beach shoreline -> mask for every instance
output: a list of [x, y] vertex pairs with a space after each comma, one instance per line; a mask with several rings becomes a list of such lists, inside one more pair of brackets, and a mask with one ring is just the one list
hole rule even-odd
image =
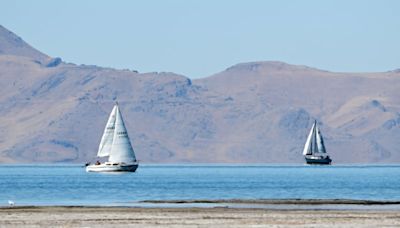
[[349, 199], [302, 199], [297, 199], [202, 199], [180, 200], [143, 200], [138, 203], [149, 203], [160, 204], [165, 203], [182, 204], [205, 203], [223, 203], [246, 204], [274, 204], [278, 205], [280, 204], [284, 205], [284, 204], [307, 205], [330, 205], [334, 204], [351, 205], [400, 205], [400, 201], [396, 200], [371, 200]]
[[244, 209], [257, 209], [280, 210], [372, 210], [376, 211], [389, 210], [400, 211], [400, 201], [394, 200], [366, 200], [344, 199], [180, 199], [175, 199], [173, 200], [148, 200], [102, 204], [58, 204], [50, 204], [34, 205], [24, 204], [9, 206], [0, 206], [0, 209], [20, 209], [59, 208], [155, 208], [172, 208], [221, 208]]
[[222, 204], [221, 206], [205, 207], [133, 207], [97, 206], [24, 206], [4, 207], [0, 208], [0, 227], [145, 227], [219, 227], [223, 228], [228, 227], [330, 227], [400, 227], [400, 209], [388, 210], [371, 209], [363, 210], [349, 208], [345, 210], [339, 209], [319, 209], [318, 205], [305, 209], [259, 208], [255, 207], [241, 208], [227, 207]]

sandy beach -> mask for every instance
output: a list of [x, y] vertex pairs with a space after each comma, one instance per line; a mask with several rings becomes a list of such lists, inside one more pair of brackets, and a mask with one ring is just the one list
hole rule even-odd
[[244, 208], [226, 208], [222, 207], [212, 208], [135, 208], [113, 207], [12, 207], [12, 208], [0, 208], [0, 227], [146, 227], [213, 227], [217, 228], [232, 227], [400, 227], [400, 210], [288, 210]]

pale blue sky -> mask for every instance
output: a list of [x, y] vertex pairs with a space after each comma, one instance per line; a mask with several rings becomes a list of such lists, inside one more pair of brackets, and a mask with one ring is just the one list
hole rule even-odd
[[332, 71], [345, 72], [385, 71], [400, 68], [400, 1], [378, 0], [374, 1], [328, 0], [301, 1], [291, 0], [262, 1], [250, 0], [246, 1], [232, 0], [172, 0], [114, 1], [86, 0], [43, 1], [0, 0], [0, 23], [46, 54], [62, 57], [65, 61], [80, 64], [92, 64], [109, 67], [134, 69], [141, 72], [158, 71], [170, 71], [194, 78], [205, 77], [223, 70], [236, 63], [252, 61], [276, 60], [294, 64], [306, 65]]

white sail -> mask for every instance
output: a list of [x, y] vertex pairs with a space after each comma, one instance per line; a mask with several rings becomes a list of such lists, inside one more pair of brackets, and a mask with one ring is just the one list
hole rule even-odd
[[316, 131], [317, 125], [316, 120], [314, 124], [315, 124], [312, 140], [312, 147], [311, 154], [315, 154], [318, 150], [318, 147], [316, 137]]
[[104, 130], [103, 136], [102, 136], [97, 155], [98, 157], [102, 157], [109, 156], [110, 154], [111, 149], [113, 141], [114, 135], [115, 126], [115, 122], [116, 118], [115, 117], [117, 106], [114, 106], [114, 107], [110, 115]]
[[316, 124], [315, 123], [313, 124], [306, 141], [303, 151], [303, 155], [311, 155], [312, 153], [312, 144], [313, 144], [312, 142], [315, 134], [313, 133], [315, 133], [314, 129]]
[[316, 139], [317, 149], [318, 153], [326, 153], [325, 144], [324, 146], [323, 138], [319, 130], [318, 125], [316, 128]]
[[136, 162], [136, 158], [127, 133], [121, 113], [117, 105], [116, 104], [115, 123], [115, 128], [113, 141], [111, 151], [109, 158], [109, 162], [116, 163], [131, 163]]

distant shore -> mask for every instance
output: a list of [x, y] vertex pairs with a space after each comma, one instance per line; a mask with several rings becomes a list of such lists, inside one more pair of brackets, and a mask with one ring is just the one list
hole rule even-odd
[[245, 208], [226, 208], [222, 207], [210, 208], [199, 208], [195, 207], [185, 208], [143, 208], [121, 207], [103, 207], [69, 206], [58, 207], [52, 206], [43, 206], [39, 207], [29, 206], [21, 207], [4, 207], [0, 209], [0, 227], [142, 227], [146, 228], [151, 227], [209, 227], [213, 228], [242, 227], [359, 227], [400, 227], [400, 210], [380, 211], [382, 210], [348, 210], [344, 211], [336, 210], [280, 210]]

